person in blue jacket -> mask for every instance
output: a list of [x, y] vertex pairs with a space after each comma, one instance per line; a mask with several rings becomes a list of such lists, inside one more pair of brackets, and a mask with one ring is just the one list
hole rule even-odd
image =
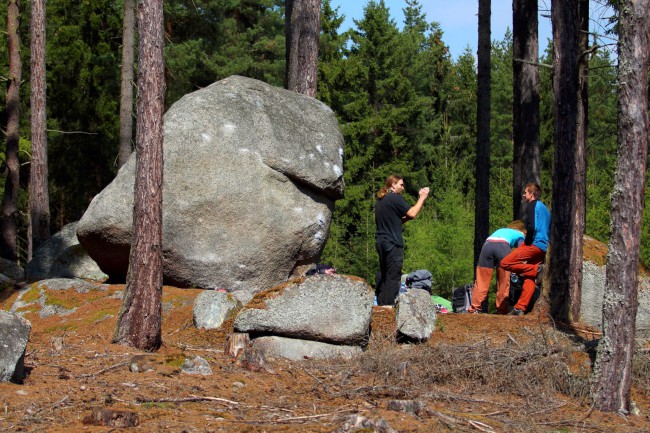
[[524, 315], [535, 290], [536, 278], [541, 274], [543, 263], [548, 246], [550, 222], [550, 213], [547, 207], [540, 200], [542, 190], [540, 185], [535, 183], [528, 183], [525, 188], [523, 196], [527, 203], [525, 212], [526, 236], [522, 245], [502, 259], [501, 264], [503, 269], [520, 275], [523, 279], [522, 294], [510, 314], [518, 316]]
[[402, 234], [402, 223], [414, 219], [421, 210], [429, 192], [429, 187], [420, 188], [418, 199], [415, 205], [410, 206], [402, 196], [404, 189], [404, 181], [401, 176], [391, 175], [386, 179], [385, 184], [377, 193], [378, 200], [375, 207], [376, 237], [376, 249], [379, 255], [380, 267], [379, 278], [376, 285], [377, 304], [381, 306], [393, 306], [399, 293], [403, 262], [403, 252], [404, 244]]
[[[524, 240], [524, 234], [522, 231], [509, 227], [498, 229], [489, 236], [482, 247], [479, 257], [476, 269], [476, 278], [472, 294], [471, 305], [467, 310], [468, 313], [480, 313], [482, 309], [482, 305], [488, 295], [489, 288], [494, 268], [497, 268], [497, 285], [496, 306], [497, 314], [508, 314], [508, 303], [510, 284], [510, 273], [501, 267], [501, 260], [511, 252], [512, 248], [518, 247]], [[522, 221], [515, 221], [510, 226], [518, 226], [523, 226]]]

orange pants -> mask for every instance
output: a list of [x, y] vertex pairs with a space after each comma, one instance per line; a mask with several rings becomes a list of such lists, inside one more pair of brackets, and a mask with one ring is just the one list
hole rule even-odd
[[[493, 273], [493, 268], [477, 266], [476, 271], [476, 279], [472, 293], [471, 310], [481, 310], [481, 306], [487, 297]], [[506, 271], [500, 267], [497, 267], [497, 287], [496, 304], [497, 314], [508, 314], [508, 301], [510, 285], [510, 272]]]
[[522, 245], [514, 250], [501, 260], [501, 264], [502, 268], [508, 271], [518, 274], [524, 279], [520, 298], [514, 308], [524, 311], [526, 310], [535, 290], [535, 278], [538, 271], [538, 267], [543, 261], [545, 257], [545, 252], [533, 245]]

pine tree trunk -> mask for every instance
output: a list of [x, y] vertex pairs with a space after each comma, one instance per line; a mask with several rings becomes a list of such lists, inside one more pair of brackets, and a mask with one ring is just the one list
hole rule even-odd
[[129, 261], [126, 289], [114, 339], [116, 343], [126, 344], [147, 351], [157, 350], [161, 344], [162, 252], [163, 127], [163, 118], [165, 87], [163, 55], [163, 0], [141, 0], [138, 10], [139, 52], [136, 142], [137, 148], [134, 211], [134, 234]]
[[618, 124], [618, 156], [614, 190], [612, 194], [611, 233], [606, 270], [606, 288], [603, 309], [603, 337], [599, 343], [593, 377], [592, 394], [597, 409], [625, 414], [629, 412], [631, 379], [634, 350], [635, 325], [638, 301], [637, 297], [641, 224], [645, 190], [648, 137], [648, 76], [650, 65], [650, 0], [628, 1], [620, 2], [620, 10], [618, 54], [618, 97], [619, 101]]
[[31, 124], [32, 153], [30, 168], [29, 199], [31, 227], [32, 226], [31, 251], [36, 251], [50, 236], [50, 219], [48, 181], [48, 155], [46, 129], [46, 84], [45, 61], [46, 57], [45, 44], [46, 37], [45, 30], [45, 0], [31, 0], [31, 21], [30, 25], [31, 43]]
[[476, 159], [475, 216], [474, 249], [474, 266], [475, 268], [483, 244], [489, 233], [490, 169], [490, 127], [491, 113], [490, 109], [491, 97], [491, 29], [490, 25], [491, 13], [491, 0], [479, 0], [478, 27], [478, 70], [477, 93], [477, 154]]
[[570, 281], [569, 274], [571, 255], [574, 247], [573, 238], [576, 205], [574, 197], [577, 125], [578, 64], [578, 3], [559, 0], [552, 0], [551, 7], [554, 47], [553, 75], [554, 115], [555, 128], [554, 133], [555, 150], [553, 178], [552, 211], [552, 222], [550, 230], [548, 266], [549, 274], [544, 283], [548, 283], [550, 313], [556, 321], [569, 321], [570, 293]]
[[577, 121], [575, 167], [575, 181], [574, 196], [575, 206], [573, 235], [569, 274], [570, 320], [576, 321], [580, 320], [583, 261], [583, 238], [585, 230], [586, 208], [586, 156], [588, 117], [588, 73], [589, 57], [587, 53], [589, 41], [589, 0], [579, 0], [579, 29], [578, 42], [579, 46], [577, 104]]
[[134, 49], [135, 16], [135, 0], [125, 0], [123, 26], [122, 51], [121, 80], [120, 115], [120, 131], [119, 154], [118, 163], [120, 167], [125, 164], [132, 152], [133, 107]]
[[6, 107], [7, 123], [6, 134], [7, 138], [5, 156], [7, 168], [7, 173], [2, 204], [2, 213], [0, 217], [0, 256], [14, 262], [18, 259], [17, 250], [17, 224], [19, 181], [19, 171], [20, 167], [18, 155], [19, 147], [19, 107], [20, 103], [19, 92], [22, 73], [22, 65], [20, 57], [19, 22], [19, 0], [9, 0], [7, 12], [7, 30], [9, 57], [8, 85], [6, 99]]
[[321, 0], [287, 0], [285, 12], [286, 62], [286, 85], [287, 89], [312, 97], [316, 96], [317, 89], [320, 22]]
[[541, 163], [539, 129], [540, 120], [539, 109], [540, 100], [539, 93], [538, 42], [538, 0], [513, 0], [513, 197], [513, 220], [520, 219], [524, 215], [525, 203], [522, 197], [525, 185], [531, 182], [540, 183]]

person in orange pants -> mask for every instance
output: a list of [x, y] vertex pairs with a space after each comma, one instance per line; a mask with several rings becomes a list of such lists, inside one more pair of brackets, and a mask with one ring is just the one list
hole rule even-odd
[[486, 240], [481, 250], [476, 269], [476, 279], [472, 293], [471, 305], [466, 312], [471, 313], [477, 313], [482, 312], [482, 305], [488, 295], [489, 288], [494, 268], [497, 268], [497, 289], [496, 304], [497, 314], [508, 314], [508, 300], [510, 284], [510, 272], [504, 270], [500, 265], [501, 260], [509, 254], [512, 248], [515, 248], [524, 241], [524, 235], [522, 231], [511, 228], [500, 228], [490, 235]]
[[547, 207], [539, 200], [541, 196], [541, 188], [539, 184], [529, 183], [525, 188], [523, 196], [527, 204], [525, 212], [526, 234], [523, 245], [513, 251], [501, 260], [501, 267], [505, 270], [519, 274], [523, 279], [522, 293], [517, 303], [509, 314], [517, 316], [525, 315], [529, 303], [534, 293], [537, 276], [541, 275], [543, 263], [547, 249], [550, 224], [550, 213]]

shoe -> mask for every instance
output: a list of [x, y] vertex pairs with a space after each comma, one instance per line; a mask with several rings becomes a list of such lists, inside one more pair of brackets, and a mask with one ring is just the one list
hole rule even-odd
[[507, 315], [519, 316], [523, 316], [525, 313], [524, 311], [516, 308], [512, 308], [514, 309]]
[[472, 309], [468, 309], [465, 311], [469, 314], [481, 314], [481, 311], [479, 310]]
[[545, 264], [539, 264], [538, 267], [537, 273], [535, 277], [535, 284], [537, 285], [541, 285], [543, 280]]

